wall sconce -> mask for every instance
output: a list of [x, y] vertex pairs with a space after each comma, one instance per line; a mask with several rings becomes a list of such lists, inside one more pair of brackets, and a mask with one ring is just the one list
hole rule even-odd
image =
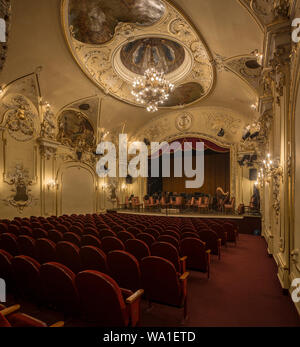
[[269, 154], [267, 154], [267, 156], [265, 160], [263, 160], [263, 167], [261, 171], [263, 175], [264, 176], [268, 179], [272, 178], [278, 180], [278, 179], [280, 176], [283, 180], [283, 168], [280, 166], [279, 159], [273, 160], [271, 159], [271, 155]]
[[48, 191], [53, 190], [58, 188], [58, 184], [54, 181], [56, 180], [49, 180], [49, 182], [47, 184]]
[[102, 191], [107, 190], [108, 186], [108, 184], [106, 183], [104, 183], [101, 185]]

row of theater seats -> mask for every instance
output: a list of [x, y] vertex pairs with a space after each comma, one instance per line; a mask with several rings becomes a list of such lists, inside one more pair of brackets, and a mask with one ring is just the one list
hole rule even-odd
[[[17, 256], [13, 262], [26, 264], [35, 262], [28, 255], [35, 257], [42, 263], [55, 260], [67, 265], [76, 273], [84, 269], [102, 271], [101, 277], [107, 273], [116, 279], [119, 285], [128, 289], [136, 290], [142, 286], [145, 290], [147, 299], [181, 307], [184, 306], [186, 316], [186, 288], [188, 273], [185, 272], [185, 263], [188, 259], [188, 267], [200, 270], [209, 274], [209, 248], [220, 257], [221, 243], [226, 244], [228, 232], [224, 230], [222, 225], [215, 223], [211, 225], [216, 231], [209, 227], [206, 223], [179, 219], [139, 219], [133, 215], [105, 215], [69, 216], [44, 218], [16, 219], [12, 222], [4, 221], [0, 224], [1, 240], [1, 247], [11, 250], [13, 255], [20, 253], [28, 253], [26, 258]], [[235, 226], [227, 224], [227, 228], [232, 235], [237, 235]], [[200, 239], [206, 233], [214, 236], [206, 239], [210, 242], [203, 243]], [[179, 259], [179, 252], [189, 254]], [[18, 278], [23, 277], [19, 270]], [[56, 268], [63, 265], [55, 264]], [[222, 238], [217, 238], [217, 232]], [[161, 286], [156, 285], [161, 282]]]
[[[44, 322], [40, 320], [26, 314], [18, 312], [20, 309], [20, 305], [16, 305], [9, 307], [4, 307], [6, 306], [0, 304], [0, 328], [5, 327], [5, 328], [10, 327], [35, 327], [33, 328], [42, 327], [48, 327], [48, 325]], [[52, 327], [63, 327], [65, 322], [61, 321], [49, 326]]]

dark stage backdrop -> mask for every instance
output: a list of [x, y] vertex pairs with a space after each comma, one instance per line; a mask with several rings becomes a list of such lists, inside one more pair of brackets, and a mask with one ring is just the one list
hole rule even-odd
[[[162, 178], [162, 190], [165, 192], [172, 192], [192, 194], [197, 192], [214, 195], [218, 187], [220, 187], [226, 192], [230, 191], [230, 152], [225, 153], [221, 153], [206, 149], [204, 158], [205, 166], [205, 171], [204, 184], [202, 188], [198, 189], [185, 189], [185, 181], [190, 179], [184, 177], [180, 178], [174, 177], [174, 157], [175, 156], [171, 155], [171, 178]], [[194, 161], [194, 169], [196, 161], [195, 158], [196, 153], [194, 151], [193, 163]]]

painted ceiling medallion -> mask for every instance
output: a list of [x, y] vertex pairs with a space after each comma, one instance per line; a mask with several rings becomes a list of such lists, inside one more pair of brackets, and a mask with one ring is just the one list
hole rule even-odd
[[87, 76], [108, 94], [128, 103], [139, 106], [131, 92], [133, 80], [145, 73], [151, 52], [160, 70], [164, 72], [167, 80], [179, 87], [179, 91], [161, 107], [174, 107], [188, 105], [197, 101], [208, 95], [214, 84], [214, 69], [212, 65], [212, 57], [205, 44], [193, 27], [179, 11], [168, 0], [62, 0], [62, 17], [64, 29], [69, 46], [74, 57]]

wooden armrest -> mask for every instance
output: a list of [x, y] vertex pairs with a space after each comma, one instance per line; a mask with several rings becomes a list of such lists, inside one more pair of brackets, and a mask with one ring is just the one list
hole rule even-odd
[[190, 273], [188, 272], [186, 272], [182, 275], [181, 276], [179, 279], [182, 281], [184, 281], [189, 277]]
[[137, 291], [132, 295], [126, 299], [126, 303], [128, 304], [132, 304], [144, 294], [144, 290], [142, 289], [141, 289]]
[[15, 312], [19, 310], [21, 306], [19, 305], [13, 305], [13, 306], [6, 308], [0, 311], [0, 313], [4, 316], [6, 316]]
[[52, 328], [64, 327], [65, 324], [64, 321], [60, 321], [50, 326]]
[[185, 257], [181, 257], [180, 260], [181, 261], [186, 261], [187, 260], [187, 256], [183, 256]]
[[211, 250], [207, 250], [206, 253], [209, 254], [211, 253]]

